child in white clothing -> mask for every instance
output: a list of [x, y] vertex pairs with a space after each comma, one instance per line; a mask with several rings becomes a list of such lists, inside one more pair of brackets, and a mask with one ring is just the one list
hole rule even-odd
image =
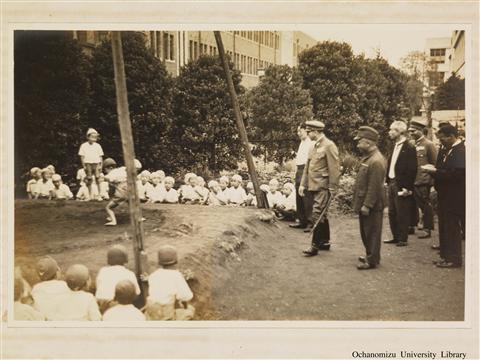
[[227, 205], [228, 201], [224, 194], [221, 190], [220, 186], [217, 181], [214, 180], [210, 180], [212, 181], [209, 181], [208, 185], [210, 192], [209, 192], [207, 204], [212, 206]]
[[37, 180], [36, 189], [36, 194], [35, 198], [46, 199], [51, 200], [53, 196], [54, 185], [53, 184], [51, 178], [52, 174], [50, 169], [45, 168], [41, 170], [41, 178], [38, 182]]
[[257, 206], [257, 201], [255, 193], [253, 184], [252, 182], [248, 182], [246, 188], [247, 195], [245, 203], [246, 206]]
[[177, 251], [173, 246], [165, 245], [158, 250], [158, 260], [160, 268], [148, 276], [149, 291], [145, 313], [147, 320], [192, 320], [194, 313], [194, 308], [187, 303], [194, 297], [183, 275], [174, 267], [177, 262]]
[[151, 177], [151, 173], [147, 170], [143, 170], [138, 176], [137, 185], [137, 189], [140, 201], [143, 202], [149, 201], [148, 200], [149, 193], [152, 191], [152, 184], [149, 182]]
[[103, 173], [101, 173], [99, 179], [99, 198], [102, 200], [109, 200], [109, 186], [108, 181], [105, 180], [105, 177]]
[[97, 143], [99, 134], [95, 129], [89, 128], [87, 132], [87, 142], [84, 142], [80, 147], [78, 154], [80, 157], [82, 166], [85, 170], [87, 179], [93, 179], [94, 176], [98, 188], [99, 183], [98, 182], [102, 167], [103, 158], [104, 154], [101, 145]]
[[52, 176], [52, 180], [54, 187], [53, 194], [55, 199], [60, 200], [69, 200], [73, 198], [73, 195], [69, 187], [65, 184], [63, 184], [61, 177], [59, 174], [55, 174]]
[[229, 190], [229, 200], [231, 205], [238, 206], [244, 205], [247, 197], [247, 195], [241, 184], [242, 183], [242, 179], [240, 175], [237, 174], [232, 177], [231, 184], [232, 185]]
[[275, 209], [276, 209], [277, 205], [281, 203], [283, 200], [283, 195], [279, 190], [279, 184], [278, 180], [274, 179], [271, 179], [269, 183], [269, 192], [267, 193], [267, 197], [268, 203], [270, 208]]
[[33, 199], [36, 198], [37, 190], [37, 183], [40, 181], [41, 177], [41, 169], [37, 167], [33, 167], [30, 171], [31, 178], [27, 183], [26, 189], [27, 193], [29, 199]]
[[296, 199], [295, 186], [291, 183], [285, 183], [283, 187], [282, 192], [284, 196], [281, 202], [277, 204], [275, 211], [276, 215], [281, 219], [289, 221], [294, 221], [296, 214]]
[[204, 181], [203, 177], [197, 176], [195, 190], [199, 195], [200, 200], [200, 204], [206, 204], [208, 200], [209, 191], [205, 186], [205, 179]]
[[223, 176], [219, 178], [219, 183], [218, 181], [221, 190], [227, 200], [227, 203], [231, 202], [230, 201], [230, 194], [229, 196], [230, 187], [229, 189], [230, 182], [229, 178], [227, 176]]
[[180, 193], [180, 202], [187, 204], [196, 204], [200, 203], [200, 196], [197, 191], [194, 190], [197, 185], [197, 175], [193, 173], [187, 173], [184, 178], [185, 185], [181, 186], [179, 191]]
[[178, 193], [173, 187], [175, 182], [174, 178], [169, 176], [164, 179], [165, 192], [164, 193], [164, 198], [163, 202], [168, 203], [178, 203], [178, 199], [179, 199]]
[[128, 261], [128, 256], [126, 248], [121, 245], [115, 245], [107, 252], [107, 260], [108, 266], [102, 267], [98, 273], [96, 280], [96, 292], [95, 294], [102, 313], [113, 304], [115, 293], [115, 288], [118, 283], [123, 280], [130, 280], [135, 286], [135, 294], [140, 295], [140, 289], [135, 274], [130, 270], [125, 267], [125, 265]]
[[118, 282], [115, 288], [115, 295], [114, 299], [117, 304], [106, 311], [103, 316], [103, 321], [145, 321], [145, 315], [138, 309], [132, 304], [137, 296], [135, 289], [135, 285], [129, 280], [123, 280]]
[[165, 186], [163, 182], [164, 176], [164, 175], [163, 171], [155, 171], [155, 172], [151, 174], [151, 178], [152, 184], [151, 188], [149, 190], [147, 195], [149, 199], [149, 202], [158, 203], [162, 202], [164, 200], [165, 192]]

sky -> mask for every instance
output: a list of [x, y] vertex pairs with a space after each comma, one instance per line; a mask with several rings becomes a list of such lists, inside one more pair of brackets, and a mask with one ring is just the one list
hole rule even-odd
[[303, 24], [296, 29], [302, 31], [308, 34], [319, 41], [328, 40], [343, 41], [349, 43], [352, 47], [355, 54], [365, 53], [366, 57], [374, 57], [376, 53], [374, 49], [379, 48], [382, 56], [387, 59], [390, 64], [398, 68], [400, 65], [400, 59], [411, 51], [418, 50], [423, 51], [425, 46], [425, 42], [427, 38], [441, 37], [451, 37], [453, 30], [460, 30], [464, 28], [460, 25], [450, 24], [357, 24], [326, 24], [304, 25]]

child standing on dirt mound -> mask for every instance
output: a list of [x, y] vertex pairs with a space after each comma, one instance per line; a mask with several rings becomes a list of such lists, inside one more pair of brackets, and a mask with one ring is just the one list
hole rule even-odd
[[128, 261], [128, 256], [126, 248], [121, 245], [115, 245], [107, 252], [107, 258], [108, 266], [102, 267], [99, 271], [96, 280], [96, 296], [101, 312], [104, 313], [107, 309], [115, 304], [114, 301], [116, 285], [121, 281], [128, 280], [132, 282], [135, 286], [135, 291], [136, 295], [140, 295], [140, 289], [135, 274], [130, 270], [125, 267], [125, 265]]
[[[86, 135], [87, 141], [83, 143], [80, 147], [78, 154], [80, 158], [82, 166], [85, 170], [87, 180], [93, 180], [93, 176], [94, 177], [98, 188], [99, 184], [99, 177], [101, 172], [102, 166], [102, 162], [104, 154], [101, 145], [97, 143], [99, 134], [95, 129], [89, 128]], [[90, 192], [92, 190], [89, 188]]]
[[129, 280], [123, 280], [118, 282], [115, 288], [115, 297], [114, 299], [117, 304], [106, 311], [103, 316], [103, 321], [145, 321], [145, 315], [138, 309], [132, 304], [137, 296], [135, 289], [135, 285]]
[[65, 279], [70, 291], [69, 295], [64, 297], [62, 302], [59, 303], [53, 317], [49, 320], [68, 321], [101, 321], [101, 315], [95, 298], [91, 293], [87, 291], [91, 283], [88, 267], [80, 264], [76, 264], [69, 267], [65, 274]]
[[148, 277], [149, 293], [145, 313], [147, 320], [192, 320], [195, 310], [193, 306], [187, 303], [193, 298], [193, 294], [190, 289], [184, 277], [175, 267], [177, 260], [177, 251], [173, 246], [165, 245], [158, 250], [158, 262], [161, 267], [154, 272]]
[[[116, 226], [117, 222], [115, 214], [112, 210], [128, 200], [127, 172], [125, 166], [117, 168], [115, 160], [107, 157], [104, 162], [105, 179], [109, 182], [110, 191], [113, 195], [110, 202], [106, 205], [107, 221], [106, 226]], [[141, 162], [134, 158], [134, 165], [138, 172], [142, 167]]]

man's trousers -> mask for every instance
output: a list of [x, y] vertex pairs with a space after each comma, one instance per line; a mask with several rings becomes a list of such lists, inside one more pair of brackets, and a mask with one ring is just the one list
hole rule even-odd
[[412, 203], [414, 200], [412, 195], [404, 197], [398, 195], [399, 190], [395, 181], [392, 179], [388, 185], [388, 209], [389, 221], [393, 239], [399, 242], [408, 242], [408, 229], [411, 223]]
[[369, 216], [359, 215], [360, 231], [361, 236], [366, 252], [366, 260], [369, 264], [377, 266], [380, 262], [380, 257], [381, 239], [383, 219], [383, 211], [370, 211]]

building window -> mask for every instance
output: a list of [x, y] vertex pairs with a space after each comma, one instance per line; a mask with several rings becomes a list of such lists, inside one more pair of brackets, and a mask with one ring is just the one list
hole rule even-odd
[[175, 45], [174, 42], [174, 35], [171, 35], [167, 33], [163, 33], [163, 54], [164, 60], [166, 60], [173, 61], [175, 57], [174, 56]]
[[441, 48], [439, 49], [430, 49], [430, 56], [434, 57], [437, 56], [445, 56], [446, 52], [446, 50], [445, 48]]

